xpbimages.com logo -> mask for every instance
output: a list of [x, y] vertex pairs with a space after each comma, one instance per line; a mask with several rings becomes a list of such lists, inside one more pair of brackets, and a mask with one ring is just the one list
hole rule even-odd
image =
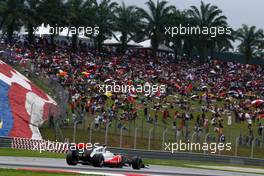
[[99, 85], [99, 92], [102, 93], [110, 92], [115, 93], [125, 93], [123, 94], [130, 93], [142, 93], [146, 95], [147, 96], [152, 95], [157, 93], [162, 94], [164, 94], [166, 91], [166, 86], [164, 85], [154, 85], [147, 83], [143, 85], [120, 85], [113, 83], [115, 84], [111, 84], [105, 85], [107, 84]]
[[46, 27], [43, 23], [42, 25], [37, 27], [33, 27], [33, 29], [34, 33], [40, 35], [40, 37], [45, 34], [48, 35], [65, 35], [69, 36], [74, 35], [78, 35], [81, 37], [87, 36], [91, 35], [96, 36], [98, 35], [100, 31], [99, 32], [99, 27], [94, 27], [88, 26], [84, 27], [76, 27], [72, 26], [70, 27], [60, 26], [54, 25], [56, 26], [50, 26], [49, 23]]
[[213, 26], [209, 27], [203, 26], [204, 27], [198, 26], [191, 26], [188, 24], [187, 26], [183, 26], [181, 23], [179, 26], [167, 26], [163, 29], [165, 30], [165, 35], [171, 36], [173, 39], [173, 37], [177, 37], [179, 35], [208, 35], [213, 38], [218, 36], [219, 35], [230, 35], [232, 34], [232, 30], [230, 27], [222, 26]]
[[169, 151], [172, 153], [180, 151], [182, 152], [191, 151], [198, 151], [209, 152], [212, 154], [218, 153], [217, 152], [217, 151], [221, 152], [222, 151], [231, 151], [232, 147], [230, 146], [233, 144], [229, 143], [205, 143], [199, 144], [201, 143], [194, 143], [188, 142], [186, 143], [181, 141], [178, 143], [165, 143], [164, 145], [164, 149], [165, 151]]
[[84, 153], [85, 150], [93, 150], [91, 149], [96, 148], [102, 145], [99, 143], [66, 143], [49, 141], [48, 139], [48, 141], [44, 141], [37, 143], [34, 144], [33, 149], [33, 150], [38, 151], [41, 153], [47, 151], [52, 152], [59, 151], [68, 150], [68, 149], [72, 151], [78, 150], [79, 153]]

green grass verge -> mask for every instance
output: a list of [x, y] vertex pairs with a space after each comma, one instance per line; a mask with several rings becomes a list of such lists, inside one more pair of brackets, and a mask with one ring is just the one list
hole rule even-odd
[[[175, 160], [162, 159], [164, 160], [158, 159], [144, 159], [144, 162], [151, 165], [159, 165], [168, 166], [183, 167], [200, 168], [198, 167], [202, 165], [205, 166], [227, 166], [227, 164], [218, 163], [208, 162], [195, 161], [179, 160], [175, 159]], [[248, 166], [237, 164], [228, 164], [228, 166], [248, 168], [254, 168], [263, 169], [263, 167], [261, 166]], [[194, 166], [197, 165], [197, 167]], [[190, 166], [191, 165], [193, 166]]]
[[0, 175], [3, 176], [21, 176], [28, 175], [33, 176], [31, 175], [38, 176], [76, 176], [80, 175], [80, 176], [84, 174], [78, 174], [62, 173], [57, 173], [47, 172], [29, 171], [23, 170], [7, 169], [0, 169]]
[[15, 149], [4, 148], [0, 148], [0, 156], [11, 156], [28, 157], [37, 157], [54, 158], [65, 158], [65, 154], [60, 153], [44, 152], [40, 153], [39, 151], [21, 150]]
[[[198, 165], [215, 166], [227, 166], [227, 164], [218, 163], [208, 162], [193, 161], [181, 160], [177, 160], [177, 158], [173, 159], [151, 159], [145, 158], [144, 161], [146, 164], [155, 165], [173, 166], [178, 167], [192, 167], [188, 165], [195, 165], [200, 166]], [[44, 152], [40, 153], [39, 151], [35, 151], [21, 150], [15, 149], [1, 148], [0, 151], [0, 156], [10, 156], [29, 157], [36, 157], [55, 158], [59, 158], [63, 159], [65, 158], [65, 154], [53, 153], [48, 152]], [[228, 166], [241, 167], [245, 167], [245, 165], [233, 164], [228, 164]], [[247, 168], [258, 168], [263, 169], [263, 167], [259, 166], [247, 166]], [[194, 168], [198, 168], [200, 167], [191, 166]]]

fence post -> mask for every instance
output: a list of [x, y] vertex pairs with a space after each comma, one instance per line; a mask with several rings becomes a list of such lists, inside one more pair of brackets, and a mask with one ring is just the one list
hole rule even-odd
[[262, 133], [262, 144], [261, 148], [263, 148], [264, 146], [264, 133]]
[[134, 149], [136, 149], [137, 141], [137, 132], [138, 128], [135, 128], [134, 141]]
[[[204, 142], [207, 143], [207, 139], [209, 135], [209, 133], [208, 133], [205, 135]], [[204, 154], [206, 154], [206, 150], [204, 150]]]
[[177, 142], [178, 141], [177, 132], [178, 130], [176, 129], [178, 128], [174, 129], [175, 141]]
[[263, 148], [264, 146], [264, 137], [261, 142], [261, 148]]
[[76, 120], [74, 123], [74, 127], [73, 136], [73, 143], [77, 142], [76, 141], [76, 133], [77, 123], [80, 121]]
[[253, 157], [254, 153], [255, 142], [257, 138], [254, 138], [251, 145], [251, 157], [253, 160], [254, 155]]
[[168, 130], [168, 128], [167, 128], [163, 131], [162, 140], [162, 151], [164, 148], [165, 140], [165, 136]]
[[149, 131], [148, 142], [148, 150], [150, 150], [151, 139], [151, 135], [152, 135], [153, 128], [152, 127]]
[[54, 140], [57, 140], [57, 134], [58, 132], [62, 141], [64, 138], [63, 132], [62, 131], [60, 127], [60, 122], [58, 119], [55, 124], [55, 133], [56, 139]]
[[105, 137], [105, 144], [107, 147], [108, 137], [108, 131], [110, 124], [109, 122], [106, 126]]
[[129, 138], [131, 135], [131, 120], [129, 120]]
[[235, 143], [236, 141], [235, 146], [235, 156], [237, 156], [238, 152], [238, 146], [239, 138], [241, 137], [236, 137], [236, 140]]
[[117, 133], [117, 117], [115, 117], [114, 120], [115, 123], [114, 124], [115, 128], [114, 129], [116, 130], [114, 131], [116, 135]]
[[93, 142], [92, 141], [92, 129], [94, 125], [94, 121], [93, 121], [90, 126], [89, 133], [89, 143]]
[[141, 128], [141, 136], [143, 139], [143, 135], [144, 123], [144, 117], [142, 115]]
[[154, 121], [154, 125], [153, 129], [154, 127], [153, 132], [153, 139], [155, 139], [156, 135], [156, 121]]
[[120, 130], [120, 148], [122, 148], [122, 140], [123, 132], [123, 128], [126, 126], [123, 125]]
[[[198, 134], [196, 133], [198, 132], [194, 132], [191, 137], [191, 145], [192, 147], [193, 140], [194, 135]], [[192, 153], [192, 148], [191, 146], [190, 149], [190, 153]]]

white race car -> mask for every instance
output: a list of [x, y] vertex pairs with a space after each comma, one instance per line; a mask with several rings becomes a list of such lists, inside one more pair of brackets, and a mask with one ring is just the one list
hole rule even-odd
[[130, 157], [119, 154], [115, 154], [107, 150], [106, 151], [106, 146], [100, 146], [90, 150], [86, 150], [82, 151], [77, 148], [76, 150], [70, 150], [67, 152], [67, 156], [66, 158], [67, 164], [72, 165], [76, 165], [79, 163], [86, 165], [92, 165], [96, 167], [104, 167], [102, 166], [111, 167], [118, 167], [120, 168], [124, 166], [130, 167], [131, 165], [133, 169], [138, 169], [145, 168], [145, 166], [142, 161], [141, 157], [136, 156], [134, 157]]

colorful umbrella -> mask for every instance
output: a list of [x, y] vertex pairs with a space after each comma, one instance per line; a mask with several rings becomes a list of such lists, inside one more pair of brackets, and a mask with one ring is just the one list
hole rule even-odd
[[63, 77], [67, 76], [68, 73], [62, 70], [59, 70], [59, 76]]
[[262, 117], [264, 120], [264, 114], [259, 114], [258, 116], [261, 120]]
[[108, 97], [108, 98], [112, 96], [112, 93], [110, 92], [106, 92], [104, 95]]
[[264, 100], [258, 99], [253, 101], [252, 100], [251, 104], [256, 107], [260, 106], [264, 101]]
[[85, 71], [81, 73], [82, 75], [86, 77], [90, 76], [90, 73], [89, 73]]

